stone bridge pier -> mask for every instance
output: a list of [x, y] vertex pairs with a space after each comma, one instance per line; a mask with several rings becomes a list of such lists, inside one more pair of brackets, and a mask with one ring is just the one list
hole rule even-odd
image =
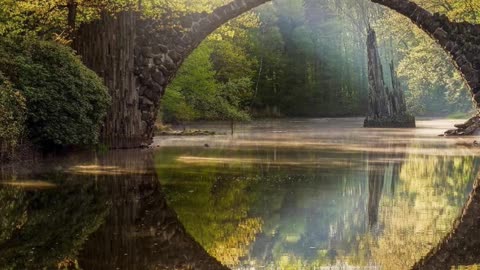
[[[211, 33], [226, 22], [271, 0], [233, 0], [232, 2], [216, 9], [212, 13], [190, 14], [178, 14], [162, 19], [155, 20], [143, 18], [138, 12], [124, 12], [115, 16], [105, 15], [100, 20], [81, 26], [77, 34], [74, 46], [86, 65], [103, 77], [112, 97], [112, 105], [102, 130], [103, 143], [112, 148], [133, 148], [149, 145], [152, 141], [157, 113], [164, 92], [183, 62], [196, 47]], [[373, 2], [390, 8], [404, 15], [438, 42], [451, 57], [454, 64], [461, 72], [472, 93], [474, 99], [477, 105], [480, 101], [480, 26], [467, 23], [453, 23], [445, 16], [431, 13], [408, 0], [370, 0]]]
[[111, 148], [135, 148], [150, 145], [154, 135], [155, 122], [161, 99], [167, 86], [174, 78], [182, 63], [199, 44], [211, 33], [228, 21], [270, 0], [236, 0], [224, 6], [217, 8], [212, 13], [174, 14], [174, 18], [153, 20], [145, 18], [137, 12], [123, 12], [115, 16], [105, 15], [99, 20], [88, 24], [82, 25], [77, 33], [74, 48], [82, 58], [83, 62], [103, 78], [112, 98], [112, 105], [102, 129], [102, 141]]

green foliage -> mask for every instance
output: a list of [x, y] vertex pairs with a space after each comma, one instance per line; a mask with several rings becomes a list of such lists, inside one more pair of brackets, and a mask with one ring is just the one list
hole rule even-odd
[[[472, 108], [468, 98], [469, 93], [461, 78], [444, 52], [410, 22], [401, 16], [383, 9], [367, 0], [290, 0], [280, 0], [263, 6], [257, 10], [229, 23], [214, 33], [186, 62], [173, 85], [169, 87], [162, 105], [162, 117], [165, 122], [179, 122], [200, 119], [248, 119], [247, 111], [257, 115], [307, 116], [345, 116], [365, 114], [368, 93], [366, 61], [365, 30], [368, 24], [373, 25], [379, 34], [382, 56], [387, 63], [394, 58], [406, 95], [409, 109], [416, 114], [425, 115], [469, 112]], [[67, 18], [68, 12], [65, 0], [28, 0], [22, 1], [0, 0], [0, 36], [11, 35], [38, 36], [49, 39], [53, 38], [62, 39], [68, 32]], [[139, 1], [135, 0], [75, 0], [77, 7], [76, 25], [93, 20], [103, 11], [112, 12], [138, 9], [140, 1], [143, 13], [147, 16], [157, 18], [166, 16], [172, 18], [191, 12], [209, 12], [230, 0], [198, 1], [174, 0]], [[444, 0], [440, 1], [416, 0], [415, 2], [434, 12], [444, 13], [455, 21], [479, 22], [479, 2], [475, 0]], [[244, 91], [249, 83], [248, 96], [237, 92]]]
[[362, 34], [351, 29], [345, 20], [328, 1], [286, 1], [282, 0], [260, 9], [261, 28], [252, 32], [251, 37], [252, 41], [251, 50], [261, 64], [258, 69], [258, 75], [255, 79], [259, 86], [258, 91], [255, 97], [254, 108], [257, 113], [263, 115], [306, 116], [343, 116], [364, 114], [367, 89], [365, 70], [366, 64], [363, 51], [364, 41], [357, 37]]
[[26, 114], [26, 108], [25, 99], [21, 93], [13, 87], [10, 81], [0, 72], [0, 160], [2, 160], [4, 155], [9, 159], [10, 153], [21, 138], [23, 134]]
[[165, 94], [162, 100], [162, 105], [161, 110], [162, 120], [169, 123], [176, 122], [182, 122], [192, 120], [196, 118], [196, 113], [192, 107], [188, 105], [185, 96], [180, 92], [178, 88], [174, 88], [170, 86], [168, 90]]
[[[179, 122], [202, 119], [213, 120], [217, 119], [224, 120], [249, 120], [248, 114], [244, 109], [252, 95], [252, 83], [250, 79], [246, 77], [233, 79], [227, 78], [232, 75], [229, 73], [224, 73], [225, 77], [221, 79], [227, 82], [223, 83], [215, 78], [219, 73], [215, 70], [211, 58], [213, 54], [212, 46], [209, 42], [205, 42], [187, 59], [178, 73], [177, 79], [168, 87], [162, 103], [161, 111], [163, 120], [167, 122]], [[216, 57], [219, 62], [225, 59], [217, 54]], [[230, 61], [235, 62], [231, 57]]]
[[225, 83], [221, 85], [219, 91], [222, 98], [224, 109], [221, 111], [226, 113], [223, 119], [244, 120], [248, 120], [249, 116], [245, 111], [239, 110], [236, 108], [247, 108], [249, 105], [249, 103], [253, 97], [252, 89], [253, 85], [251, 80], [247, 77], [243, 77], [238, 79], [232, 79]]
[[[68, 41], [71, 28], [68, 21], [69, 11], [68, 3], [76, 7], [73, 15], [75, 27], [99, 18], [101, 14], [106, 12], [114, 14], [122, 11], [131, 10], [136, 11], [141, 10], [145, 16], [154, 18], [165, 17], [173, 18], [181, 16], [186, 13], [197, 12], [209, 12], [218, 7], [231, 1], [229, 0], [197, 0], [193, 1], [177, 0], [24, 0], [20, 1], [14, 0], [0, 0], [0, 36], [14, 36], [18, 35], [37, 36], [50, 39], [64, 40]], [[243, 16], [237, 21], [244, 25], [255, 24], [256, 20], [254, 16], [250, 13]], [[222, 29], [228, 31], [228, 26]]]
[[69, 26], [67, 24], [68, 13], [67, 2], [73, 2], [77, 7], [76, 25], [98, 18], [101, 12], [108, 11], [112, 12], [119, 11], [134, 7], [137, 1], [129, 0], [75, 0], [71, 1], [61, 0], [25, 0], [21, 1], [11, 0], [0, 0], [0, 36], [33, 35], [47, 36], [48, 38], [65, 36]]
[[[450, 58], [440, 46], [423, 32], [415, 26], [408, 20], [400, 15], [388, 12], [378, 21], [379, 38], [383, 38], [383, 43], [391, 44], [388, 50], [395, 51], [394, 55], [397, 60], [397, 72], [406, 89], [406, 99], [409, 109], [414, 113], [418, 115], [447, 115], [451, 113], [470, 113], [473, 109], [469, 91], [458, 70], [453, 66]], [[439, 5], [430, 5], [427, 6], [436, 11], [441, 11]]]
[[212, 47], [211, 58], [210, 56], [215, 72], [215, 78], [220, 82], [225, 83], [232, 79], [236, 80], [239, 79], [250, 78], [255, 75], [255, 69], [256, 59], [248, 55], [244, 48], [249, 44], [242, 44], [242, 42], [252, 42], [247, 38], [239, 38], [239, 37], [234, 40], [229, 39], [213, 40], [207, 42], [207, 46]]
[[0, 269], [4, 270], [43, 269], [56, 269], [60, 261], [75, 258], [87, 239], [104, 221], [109, 208], [105, 191], [99, 190], [98, 186], [84, 178], [56, 173], [46, 175], [56, 188], [49, 190], [26, 190], [16, 187], [0, 187], [0, 217], [0, 254]]
[[26, 125], [28, 138], [34, 143], [43, 146], [60, 145], [58, 146], [96, 144], [98, 139], [100, 125], [106, 112], [109, 102], [109, 97], [101, 79], [92, 71], [86, 68], [70, 49], [53, 43], [28, 39], [24, 40], [9, 41], [3, 40], [0, 44], [0, 69], [12, 82], [16, 89], [20, 90], [26, 99], [27, 111]]
[[[257, 9], [259, 24], [253, 25], [246, 31], [241, 27], [231, 27], [217, 32], [198, 49], [204, 52], [195, 52], [182, 69], [172, 87], [167, 92], [163, 120], [171, 121], [174, 117], [185, 120], [206, 119], [218, 119], [218, 112], [232, 112], [235, 119], [235, 112], [243, 112], [248, 106], [255, 116], [305, 116], [312, 117], [365, 115], [367, 106], [368, 86], [365, 38], [367, 25], [372, 24], [379, 32], [382, 59], [387, 63], [393, 59], [406, 94], [409, 110], [418, 115], [444, 115], [454, 112], [466, 113], [472, 109], [467, 88], [445, 52], [411, 23], [400, 15], [385, 10], [367, 0], [318, 1], [314, 0], [281, 0]], [[223, 92], [224, 86], [242, 78], [252, 81], [248, 97], [244, 97], [240, 103], [235, 103], [237, 91], [228, 91], [228, 95], [212, 103], [213, 92]], [[434, 11], [442, 11], [453, 17], [454, 11], [466, 6], [457, 0], [448, 0], [449, 9], [442, 8], [440, 3], [423, 3]], [[385, 72], [389, 78], [388, 64], [384, 64]], [[175, 110], [167, 109], [174, 106]], [[205, 104], [215, 104], [213, 107]]]

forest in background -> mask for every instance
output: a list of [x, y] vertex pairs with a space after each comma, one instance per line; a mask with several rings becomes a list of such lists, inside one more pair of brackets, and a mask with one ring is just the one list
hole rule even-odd
[[[188, 58], [173, 84], [169, 86], [161, 108], [162, 119], [167, 122], [180, 122], [201, 119], [247, 119], [251, 117], [327, 117], [362, 116], [366, 114], [368, 95], [366, 40], [367, 29], [370, 24], [378, 33], [380, 49], [386, 68], [392, 59], [406, 95], [409, 111], [418, 116], [466, 116], [473, 111], [470, 95], [458, 71], [454, 68], [448, 55], [430, 38], [407, 19], [402, 16], [368, 1], [346, 0], [276, 0], [228, 24], [213, 34]], [[474, 1], [452, 0], [416, 1], [430, 11], [446, 14], [451, 20], [460, 21], [479, 22], [480, 3]]]

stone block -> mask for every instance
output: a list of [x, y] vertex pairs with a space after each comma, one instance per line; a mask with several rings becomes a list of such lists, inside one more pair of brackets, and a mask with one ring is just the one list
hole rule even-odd
[[157, 66], [162, 64], [163, 62], [164, 57], [165, 59], [164, 55], [160, 56], [156, 56], [153, 60], [154, 60], [154, 64], [157, 65]]
[[474, 93], [473, 99], [478, 105], [480, 102], [480, 92], [479, 92], [475, 94]]
[[141, 48], [141, 53], [145, 58], [149, 58], [153, 57], [152, 47], [146, 46]]
[[[153, 82], [152, 85], [151, 90], [152, 88], [153, 93], [155, 96], [156, 97], [161, 96], [163, 93], [163, 87], [159, 84], [155, 82]], [[157, 100], [154, 98], [152, 98], [152, 100]]]
[[150, 100], [155, 100], [155, 94], [152, 88], [151, 87], [147, 87], [146, 89], [145, 87], [145, 90], [143, 94], [143, 98], [144, 97]]
[[167, 53], [168, 51], [168, 50], [167, 46], [160, 44], [159, 45], [155, 45], [153, 48], [153, 53], [157, 55], [161, 53]]
[[181, 59], [181, 55], [179, 54], [174, 50], [169, 52], [168, 51], [168, 56], [174, 61], [172, 62], [178, 63]]
[[138, 88], [138, 92], [139, 96], [143, 96], [145, 95], [145, 91], [149, 88], [145, 86], [142, 86]]
[[461, 55], [456, 58], [455, 57], [455, 61], [459, 67], [461, 67], [466, 64], [468, 63], [468, 62], [465, 56], [463, 54]]
[[152, 79], [157, 83], [161, 85], [163, 85], [167, 82], [166, 81], [164, 74], [160, 71], [157, 71], [152, 74]]
[[477, 94], [480, 93], [480, 85], [477, 84], [477, 87], [472, 87], [472, 92], [473, 94]]
[[437, 28], [433, 34], [434, 38], [443, 46], [449, 41], [448, 38], [448, 34], [445, 30], [441, 28]]

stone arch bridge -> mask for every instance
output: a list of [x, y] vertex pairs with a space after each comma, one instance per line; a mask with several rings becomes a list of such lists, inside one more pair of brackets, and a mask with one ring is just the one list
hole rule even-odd
[[[133, 12], [124, 12], [115, 16], [103, 16], [100, 20], [81, 26], [77, 34], [74, 47], [83, 59], [84, 63], [103, 77], [112, 97], [112, 106], [102, 131], [103, 142], [113, 148], [131, 148], [151, 144], [154, 133], [154, 126], [160, 101], [167, 87], [184, 61], [197, 46], [211, 33], [230, 20], [271, 0], [233, 0], [232, 2], [217, 8], [212, 13], [190, 14], [179, 15], [174, 19], [154, 20], [142, 18], [140, 14]], [[392, 9], [405, 16], [440, 44], [451, 57], [455, 65], [461, 72], [466, 83], [469, 87], [476, 103], [480, 105], [480, 25], [453, 22], [443, 15], [431, 13], [409, 0], [370, 0]]]

